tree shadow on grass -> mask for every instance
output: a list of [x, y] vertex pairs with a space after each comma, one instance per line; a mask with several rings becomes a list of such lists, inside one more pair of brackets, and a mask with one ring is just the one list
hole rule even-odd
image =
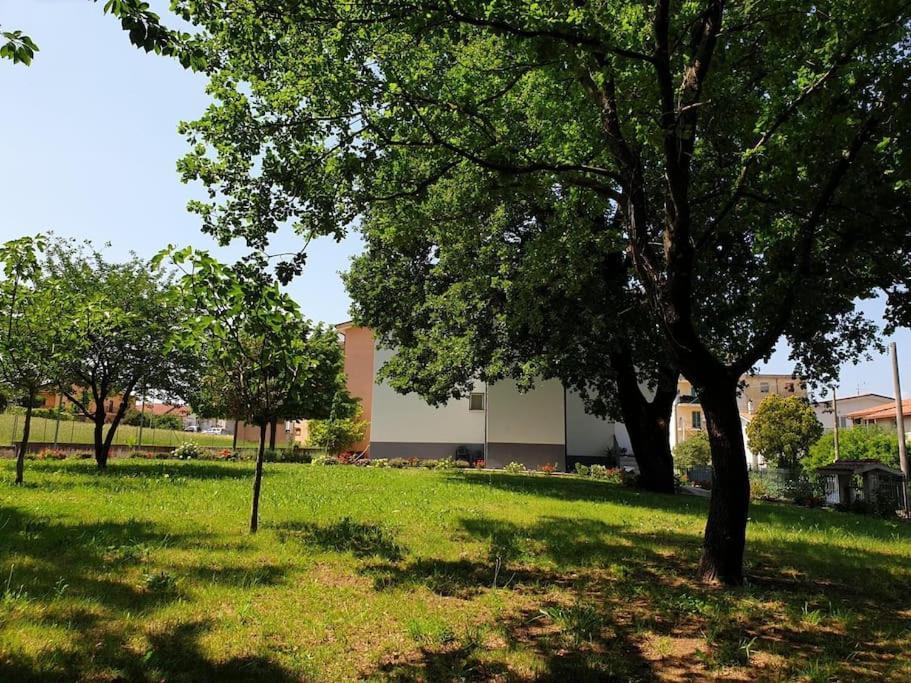
[[62, 681], [85, 680], [88, 671], [104, 672], [103, 679], [138, 681], [154, 680], [171, 681], [264, 681], [280, 683], [309, 680], [302, 675], [292, 672], [266, 656], [252, 655], [233, 657], [223, 660], [213, 660], [205, 655], [198, 641], [212, 628], [212, 621], [202, 620], [182, 623], [171, 629], [149, 634], [144, 652], [137, 651], [134, 644], [129, 641], [136, 633], [110, 629], [103, 620], [85, 623], [86, 627], [75, 634], [69, 647], [50, 647], [43, 650], [40, 657], [32, 657], [20, 652], [8, 653], [0, 659], [0, 680], [19, 681]]
[[399, 562], [404, 556], [405, 550], [396, 540], [391, 530], [382, 525], [362, 522], [346, 517], [334, 523], [326, 525], [307, 523], [288, 522], [273, 526], [282, 542], [292, 540], [327, 551], [348, 552], [359, 558], [380, 557], [389, 562]]
[[209, 461], [154, 460], [148, 461], [128, 459], [112, 459], [104, 471], [97, 470], [93, 460], [67, 464], [67, 474], [98, 479], [108, 478], [115, 479], [122, 477], [161, 477], [165, 476], [199, 480], [214, 480], [249, 479], [252, 483], [253, 466], [247, 467]]

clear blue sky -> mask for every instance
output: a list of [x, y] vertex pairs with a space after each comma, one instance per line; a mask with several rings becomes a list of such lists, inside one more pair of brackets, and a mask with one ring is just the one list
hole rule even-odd
[[[178, 121], [197, 117], [208, 104], [203, 78], [185, 71], [173, 61], [145, 54], [133, 48], [114, 20], [102, 14], [101, 5], [84, 0], [0, 0], [0, 26], [21, 29], [39, 43], [40, 51], [29, 68], [4, 60], [0, 65], [0, 240], [51, 229], [60, 235], [86, 237], [99, 244], [110, 241], [112, 258], [134, 251], [146, 258], [169, 243], [215, 249], [213, 243], [200, 232], [198, 219], [184, 210], [187, 200], [202, 193], [199, 187], [180, 184], [174, 164], [187, 147], [176, 131]], [[289, 288], [308, 317], [334, 323], [347, 319], [349, 302], [338, 275], [361, 246], [353, 236], [340, 244], [326, 239], [311, 245], [306, 273]], [[845, 395], [864, 390], [892, 395], [891, 372], [887, 356], [876, 356], [872, 361], [843, 368], [839, 394]], [[900, 350], [904, 397], [911, 397], [911, 333], [903, 329], [896, 337]], [[791, 372], [786, 349], [780, 348], [766, 368], [772, 372]], [[871, 302], [863, 306], [877, 321], [882, 314], [883, 302]], [[294, 247], [295, 236], [282, 234], [275, 248]], [[219, 252], [225, 260], [236, 256], [243, 251], [240, 245]], [[152, 6], [164, 15], [167, 2], [152, 0]]]

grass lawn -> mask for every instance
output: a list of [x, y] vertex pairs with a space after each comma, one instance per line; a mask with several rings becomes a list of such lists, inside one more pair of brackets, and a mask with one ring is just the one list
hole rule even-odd
[[28, 462], [24, 489], [12, 486], [12, 461], [0, 465], [0, 680], [421, 680], [767, 680], [911, 680], [911, 526], [845, 514], [767, 504], [753, 505], [748, 540], [749, 586], [729, 593], [693, 582], [706, 508], [704, 498], [647, 495], [596, 480], [479, 472], [376, 469], [267, 464], [259, 535], [246, 534], [252, 463], [114, 461], [103, 476], [88, 461]]
[[[187, 441], [192, 441], [201, 446], [231, 448], [233, 436], [195, 433], [173, 430], [144, 428], [142, 443], [147, 446], [176, 446]], [[93, 423], [62, 419], [59, 425], [58, 443], [93, 444]], [[9, 444], [21, 438], [24, 424], [24, 416], [5, 413], [0, 415], [0, 444]], [[52, 419], [33, 417], [30, 438], [34, 442], [53, 442], [57, 421]], [[139, 427], [128, 425], [120, 425], [115, 433], [114, 445], [133, 445], [138, 443]], [[237, 447], [254, 447], [259, 444], [242, 442]]]

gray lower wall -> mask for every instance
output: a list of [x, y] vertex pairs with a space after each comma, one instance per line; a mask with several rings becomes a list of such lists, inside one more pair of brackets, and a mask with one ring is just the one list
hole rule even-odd
[[486, 466], [490, 468], [501, 468], [513, 461], [524, 464], [527, 469], [534, 470], [540, 465], [547, 463], [556, 464], [558, 471], [565, 471], [565, 446], [561, 444], [494, 443], [493, 443], [488, 443]]
[[369, 456], [373, 459], [411, 458], [430, 459], [441, 459], [455, 456], [457, 449], [463, 446], [471, 452], [472, 456], [478, 458], [483, 457], [484, 448], [483, 444], [399, 442], [379, 442], [373, 441], [370, 443]]

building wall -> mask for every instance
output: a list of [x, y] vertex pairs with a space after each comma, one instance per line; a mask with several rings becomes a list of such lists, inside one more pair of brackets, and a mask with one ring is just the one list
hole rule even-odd
[[576, 391], [566, 390], [566, 451], [568, 456], [581, 456], [590, 457], [603, 456], [606, 450], [614, 446], [617, 439], [617, 424], [611, 420], [607, 420], [591, 415], [586, 412], [581, 396]]
[[[840, 428], [849, 428], [854, 426], [852, 420], [846, 416], [852, 412], [872, 408], [890, 401], [888, 397], [877, 395], [869, 394], [858, 396], [851, 396], [843, 398], [838, 398], [838, 410], [840, 421]], [[834, 430], [835, 419], [831, 400], [814, 403], [814, 412], [826, 431]]]
[[502, 467], [513, 460], [522, 462], [529, 468], [552, 462], [562, 471], [565, 467], [566, 441], [565, 394], [562, 384], [555, 380], [540, 381], [531, 392], [520, 392], [512, 380], [504, 380], [488, 386], [487, 407], [487, 462], [489, 467]]
[[344, 359], [347, 388], [351, 395], [360, 399], [363, 418], [369, 425], [362, 440], [352, 446], [352, 450], [363, 451], [371, 441], [371, 429], [375, 370], [379, 368], [375, 363], [375, 340], [370, 328], [344, 325], [338, 328], [344, 336]]
[[[438, 458], [454, 455], [458, 446], [465, 446], [476, 453], [483, 452], [485, 429], [485, 414], [483, 410], [469, 411], [469, 398], [453, 399], [443, 406], [435, 407], [428, 404], [419, 395], [412, 393], [404, 395], [398, 393], [385, 383], [373, 384], [370, 439], [370, 454], [372, 458], [401, 457]], [[373, 376], [394, 353], [387, 349], [375, 349], [373, 356]], [[484, 392], [483, 385], [478, 385], [477, 392]]]

